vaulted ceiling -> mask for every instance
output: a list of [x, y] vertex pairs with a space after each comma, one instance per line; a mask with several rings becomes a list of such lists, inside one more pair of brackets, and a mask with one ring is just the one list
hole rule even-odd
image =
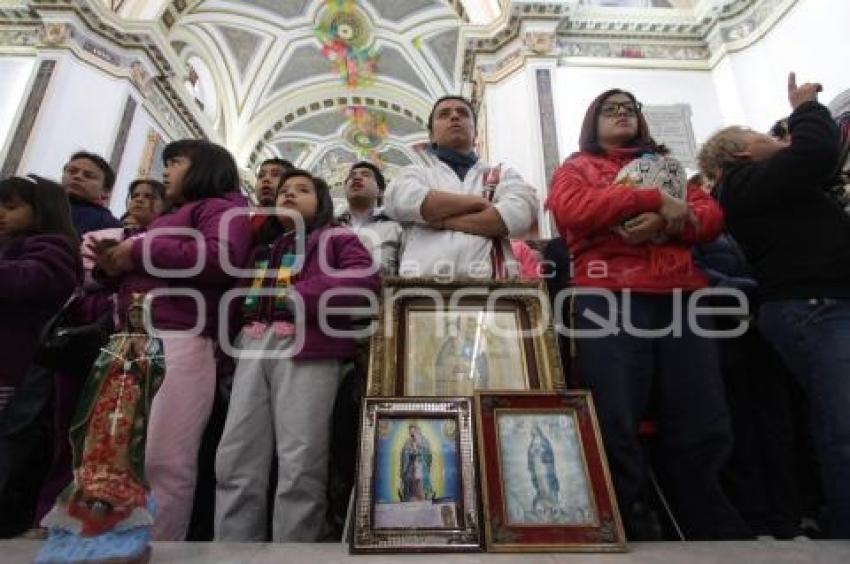
[[234, 151], [241, 164], [253, 166], [265, 158], [279, 156], [316, 170], [370, 154], [391, 166], [406, 164], [416, 159], [415, 146], [427, 140], [425, 125], [431, 102], [440, 95], [460, 92], [461, 61], [460, 28], [465, 16], [461, 2], [441, 0], [190, 0], [169, 30], [168, 38], [177, 55], [198, 72], [198, 98], [209, 103], [204, 109], [224, 142]]
[[[240, 165], [254, 169], [263, 159], [277, 156], [322, 173], [333, 182], [344, 164], [363, 157], [384, 162], [389, 170], [417, 160], [419, 150], [427, 140], [426, 119], [434, 98], [450, 93], [478, 94], [482, 76], [511, 62], [513, 54], [527, 49], [550, 56], [594, 55], [616, 57], [595, 44], [572, 46], [566, 36], [609, 42], [613, 36], [631, 38], [656, 33], [646, 22], [674, 20], [688, 29], [705, 22], [708, 13], [725, 13], [727, 4], [752, 5], [756, 0], [451, 0], [87, 0], [101, 4], [131, 26], [150, 24], [159, 42], [164, 39], [173, 48], [167, 55], [181, 60], [177, 77], [165, 71], [163, 75], [172, 87], [182, 83], [188, 92], [182, 99], [198, 101], [199, 127], [233, 151]], [[543, 29], [564, 35], [553, 48], [527, 43]], [[699, 56], [706, 59], [710, 51], [699, 28], [692, 32]], [[529, 18], [528, 37], [519, 35], [520, 19]], [[625, 23], [631, 18], [640, 23], [634, 29]], [[667, 51], [655, 49], [655, 55], [668, 56]]]

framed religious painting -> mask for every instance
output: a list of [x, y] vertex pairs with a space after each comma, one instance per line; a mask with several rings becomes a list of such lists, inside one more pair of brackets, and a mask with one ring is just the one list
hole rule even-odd
[[164, 167], [162, 160], [162, 155], [167, 143], [155, 130], [149, 129], [137, 173], [139, 178], [149, 178], [161, 180]]
[[497, 552], [617, 552], [626, 550], [625, 536], [602, 444], [592, 399], [589, 392], [581, 391], [559, 393], [482, 391], [475, 394], [478, 439], [477, 443], [482, 481], [483, 518], [487, 550]]
[[563, 388], [563, 374], [546, 291], [540, 282], [506, 281], [476, 281], [441, 283], [430, 280], [393, 278], [386, 280], [378, 325], [372, 336], [369, 372], [368, 396], [472, 396], [476, 390], [551, 390]]
[[471, 398], [366, 398], [363, 405], [351, 553], [386, 552], [465, 552], [481, 550], [481, 532], [479, 524], [472, 404]]

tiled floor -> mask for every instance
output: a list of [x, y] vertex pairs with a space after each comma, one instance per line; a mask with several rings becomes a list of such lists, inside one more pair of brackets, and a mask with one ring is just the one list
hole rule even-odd
[[[342, 545], [334, 544], [288, 544], [284, 545], [220, 543], [155, 543], [151, 563], [210, 564], [226, 563], [277, 564], [301, 563], [332, 564], [343, 562], [364, 564], [419, 563], [433, 562], [443, 564], [511, 564], [519, 562], [547, 564], [776, 564], [850, 564], [850, 541], [755, 541], [744, 542], [643, 543], [630, 545], [630, 552], [626, 554], [535, 554], [407, 555], [350, 556]], [[41, 543], [37, 541], [0, 541], [0, 562], [7, 564], [32, 562]]]

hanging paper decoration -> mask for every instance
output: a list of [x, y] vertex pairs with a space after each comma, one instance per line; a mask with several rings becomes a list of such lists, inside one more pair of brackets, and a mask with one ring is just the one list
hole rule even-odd
[[378, 56], [376, 50], [370, 46], [370, 30], [366, 19], [355, 7], [354, 0], [325, 0], [327, 12], [313, 32], [322, 44], [321, 54], [331, 62], [345, 84], [351, 88], [367, 86], [373, 82], [375, 67]]

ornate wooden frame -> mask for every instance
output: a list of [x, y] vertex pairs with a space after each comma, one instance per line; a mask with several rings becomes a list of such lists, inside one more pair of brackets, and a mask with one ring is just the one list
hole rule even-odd
[[[161, 158], [161, 154], [167, 143], [159, 134], [157, 131], [151, 128], [146, 137], [146, 141], [141, 158], [137, 174], [138, 178], [153, 178], [157, 169], [161, 168], [158, 164], [157, 159]], [[161, 181], [161, 177], [156, 179]]]
[[525, 328], [537, 328], [543, 319], [545, 306], [548, 322], [543, 331], [532, 337], [524, 337], [524, 347], [529, 376], [533, 381], [530, 387], [543, 390], [565, 390], [564, 378], [560, 354], [549, 308], [548, 296], [542, 282], [514, 280], [455, 280], [447, 283], [432, 279], [390, 277], [386, 279], [376, 328], [371, 338], [367, 391], [368, 396], [401, 396], [405, 394], [403, 352], [407, 346], [403, 323], [405, 310], [416, 301], [440, 296], [446, 306], [442, 311], [450, 311], [452, 305], [486, 304], [487, 300], [498, 293], [498, 300], [493, 300], [498, 308], [517, 308]]
[[[477, 439], [483, 499], [483, 517], [487, 550], [494, 552], [626, 552], [626, 540], [606, 459], [592, 399], [589, 391], [572, 391], [561, 393], [527, 392], [498, 392], [482, 391], [475, 394], [475, 407], [477, 422]], [[497, 428], [499, 412], [523, 414], [564, 414], [570, 416], [575, 422], [594, 515], [593, 521], [583, 524], [538, 524], [510, 525], [506, 516], [504, 477]]]

